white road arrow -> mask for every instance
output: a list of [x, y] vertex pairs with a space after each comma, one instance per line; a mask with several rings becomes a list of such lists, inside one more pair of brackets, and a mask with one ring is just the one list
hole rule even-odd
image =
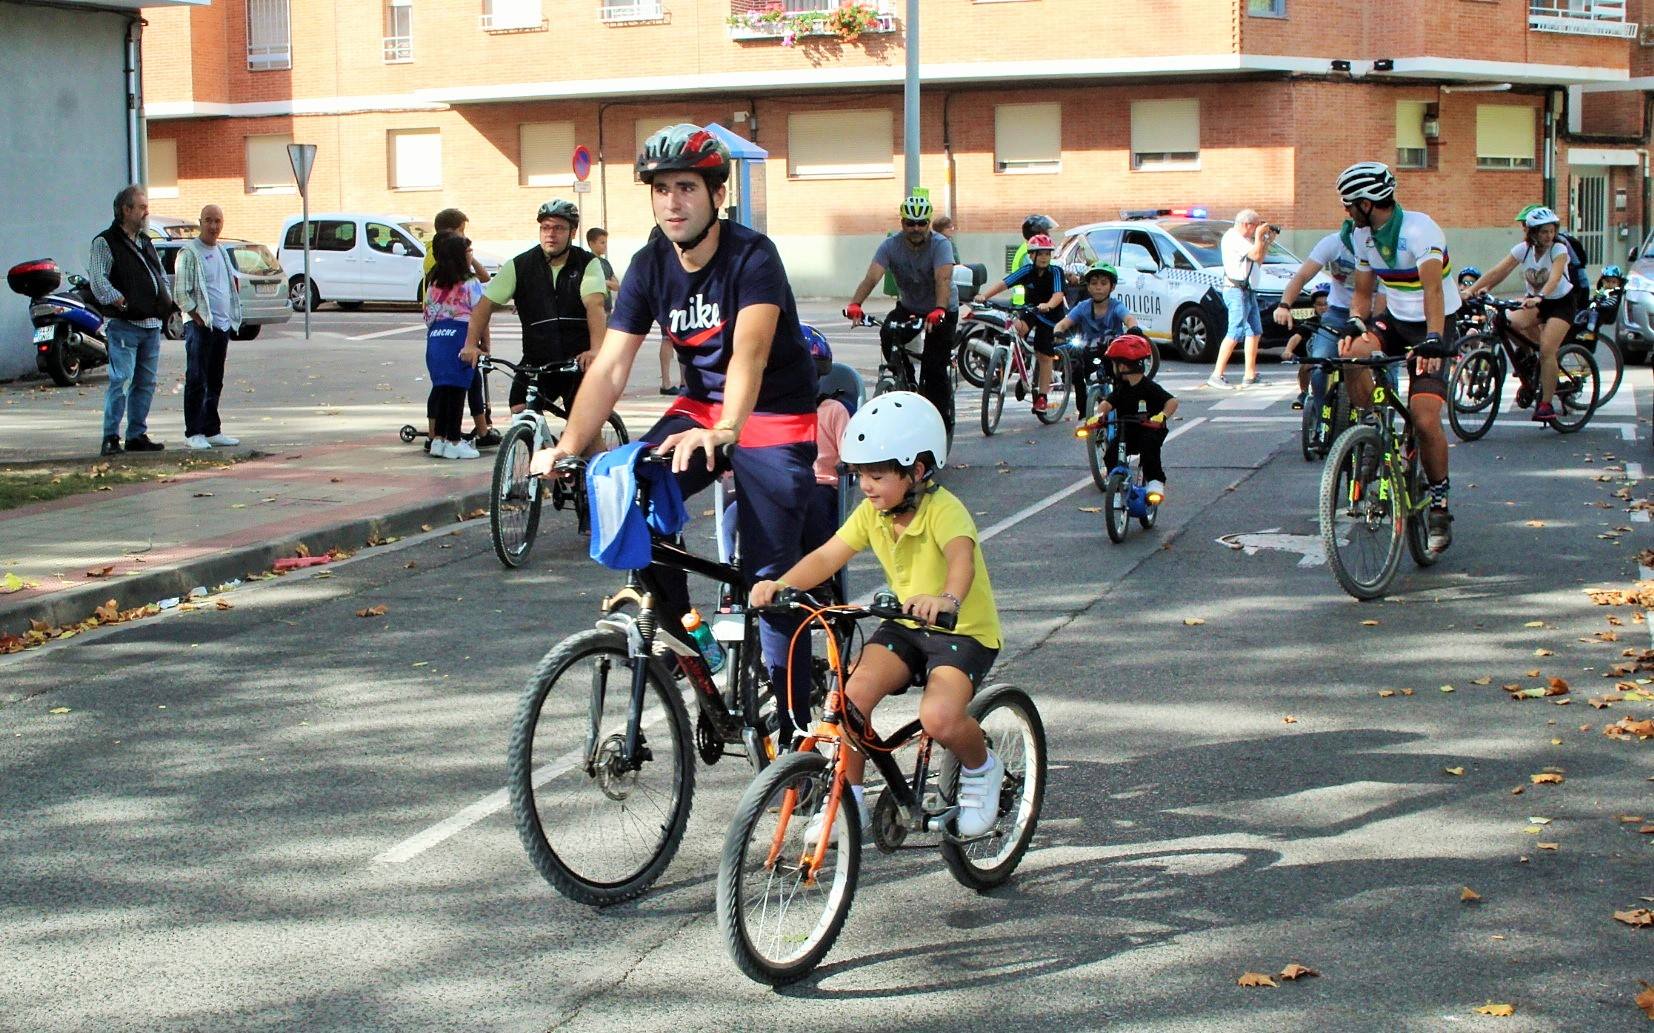
[[1216, 538], [1217, 542], [1229, 548], [1244, 551], [1246, 555], [1255, 555], [1261, 550], [1281, 551], [1299, 555], [1298, 567], [1312, 567], [1325, 564], [1327, 560], [1324, 544], [1320, 536], [1282, 533], [1279, 527], [1256, 532], [1236, 533]]

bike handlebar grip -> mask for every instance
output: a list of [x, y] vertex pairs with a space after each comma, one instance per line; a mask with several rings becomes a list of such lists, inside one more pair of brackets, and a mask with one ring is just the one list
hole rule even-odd
[[577, 473], [584, 469], [587, 461], [581, 457], [569, 456], [559, 460], [554, 464], [554, 468], [558, 473], [565, 474]]

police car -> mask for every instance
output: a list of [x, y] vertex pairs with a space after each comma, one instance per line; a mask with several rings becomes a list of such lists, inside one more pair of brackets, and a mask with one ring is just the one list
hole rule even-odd
[[[1224, 281], [1219, 241], [1233, 221], [1208, 219], [1205, 208], [1127, 210], [1120, 220], [1091, 223], [1067, 230], [1055, 259], [1068, 271], [1078, 273], [1099, 260], [1114, 265], [1120, 274], [1116, 292], [1148, 335], [1165, 345], [1170, 354], [1192, 362], [1212, 359], [1226, 328], [1227, 316], [1220, 296]], [[1276, 242], [1266, 255], [1258, 297], [1263, 319], [1263, 342], [1266, 347], [1283, 347], [1290, 332], [1270, 318], [1286, 284], [1302, 262]], [[1320, 274], [1305, 289], [1301, 306], [1292, 310], [1296, 320], [1312, 316], [1308, 297], [1331, 282]], [[1077, 303], [1084, 294], [1083, 287], [1069, 287], [1070, 301]]]

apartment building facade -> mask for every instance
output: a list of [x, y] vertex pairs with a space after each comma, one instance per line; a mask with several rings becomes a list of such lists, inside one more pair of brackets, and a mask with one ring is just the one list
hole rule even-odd
[[[1432, 212], [1448, 229], [1459, 263], [1489, 263], [1511, 242], [1511, 214], [1525, 202], [1549, 199], [1589, 244], [1595, 262], [1613, 261], [1647, 230], [1648, 89], [1654, 82], [1654, 35], [1641, 29], [1642, 0], [1155, 0], [1106, 6], [1085, 0], [921, 0], [921, 177], [940, 209], [955, 216], [965, 257], [994, 264], [1028, 211], [1050, 212], [1063, 226], [1118, 216], [1122, 209], [1202, 205], [1220, 217], [1250, 205], [1284, 226], [1299, 253], [1342, 218], [1331, 184], [1339, 168], [1372, 157], [1397, 165], [1404, 205]], [[901, 0], [873, 0], [845, 8], [840, 0], [216, 0], [208, 7], [151, 12], [144, 38], [150, 183], [157, 212], [190, 214], [209, 201], [225, 207], [231, 233], [275, 244], [280, 221], [298, 210], [284, 145], [317, 144], [311, 209], [370, 210], [424, 217], [452, 204], [470, 214], [472, 239], [501, 252], [533, 240], [533, 211], [548, 196], [568, 196], [613, 233], [613, 251], [623, 260], [651, 225], [646, 195], [630, 171], [641, 138], [671, 121], [719, 122], [768, 152], [753, 170], [753, 192], [801, 294], [845, 294], [880, 240], [892, 227], [903, 190], [902, 85], [906, 38]], [[595, 156], [589, 180], [577, 185], [570, 163], [576, 145]]]

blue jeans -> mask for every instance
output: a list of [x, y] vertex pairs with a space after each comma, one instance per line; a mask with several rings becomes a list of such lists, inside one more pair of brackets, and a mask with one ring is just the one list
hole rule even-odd
[[127, 441], [146, 434], [148, 416], [156, 385], [161, 336], [161, 328], [145, 328], [123, 319], [111, 319], [107, 325], [109, 374], [104, 405], [103, 434], [105, 438], [119, 435], [122, 418], [126, 417]]
[[[1308, 357], [1322, 359], [1337, 358], [1339, 340], [1343, 335], [1344, 328], [1350, 314], [1347, 307], [1329, 307], [1321, 319], [1319, 329], [1306, 344]], [[1323, 401], [1325, 392], [1326, 372], [1324, 368], [1312, 366], [1310, 379], [1312, 407], [1311, 411], [1318, 412]]]
[[1250, 289], [1225, 286], [1222, 291], [1222, 297], [1228, 316], [1228, 325], [1225, 335], [1227, 339], [1239, 342], [1248, 337], [1260, 337], [1262, 333], [1262, 320], [1255, 292]]
[[230, 331], [199, 325], [193, 320], [186, 320], [184, 330], [186, 353], [186, 377], [184, 397], [185, 436], [216, 436], [222, 431], [219, 408]]

